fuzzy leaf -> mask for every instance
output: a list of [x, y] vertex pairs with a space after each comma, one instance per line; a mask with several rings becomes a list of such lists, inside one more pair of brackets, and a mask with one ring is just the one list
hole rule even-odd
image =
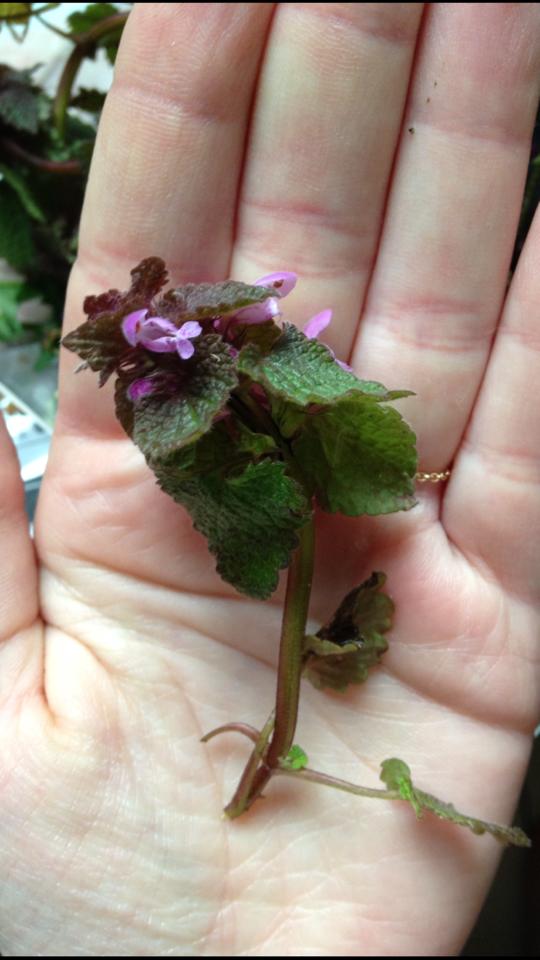
[[216, 283], [187, 284], [168, 291], [156, 305], [158, 313], [175, 321], [199, 321], [232, 313], [243, 307], [262, 302], [269, 298], [269, 290], [265, 287], [245, 284], [237, 281], [229, 280]]
[[303, 749], [299, 745], [294, 744], [285, 758], [280, 763], [281, 767], [291, 770], [300, 770], [305, 768], [308, 764], [309, 760], [307, 755]]
[[35, 257], [35, 249], [31, 224], [27, 214], [16, 195], [7, 184], [0, 184], [0, 257], [4, 258], [14, 269], [24, 272], [32, 263]]
[[329, 622], [318, 631], [318, 637], [336, 644], [360, 643], [365, 645], [376, 644], [382, 639], [382, 635], [391, 628], [394, 609], [394, 605], [389, 596], [381, 591], [386, 582], [385, 573], [374, 572], [361, 585], [348, 593]]
[[524, 832], [519, 828], [496, 824], [463, 814], [456, 810], [452, 804], [440, 800], [434, 796], [415, 787], [412, 781], [410, 769], [406, 763], [396, 758], [383, 761], [380, 777], [389, 789], [398, 791], [402, 798], [410, 802], [418, 818], [421, 818], [425, 809], [440, 818], [471, 830], [475, 834], [489, 833], [504, 845], [512, 845], [524, 847], [529, 847], [531, 842]]
[[32, 71], [27, 69], [18, 71], [0, 64], [0, 122], [21, 131], [33, 134], [37, 133], [39, 124], [39, 113], [40, 99], [39, 92], [33, 84], [31, 77]]
[[366, 681], [370, 667], [377, 665], [389, 645], [383, 635], [391, 628], [394, 606], [390, 598], [380, 591], [387, 579], [383, 573], [373, 573], [370, 578], [347, 595], [329, 622], [319, 630], [316, 636], [309, 635], [305, 638], [304, 651], [305, 661], [304, 674], [317, 689], [329, 688], [340, 691], [346, 690], [349, 684], [357, 684]]
[[[291, 553], [298, 544], [297, 531], [307, 522], [311, 513], [310, 506], [300, 486], [287, 475], [283, 463], [267, 459], [249, 464], [239, 472], [228, 473], [219, 453], [215, 457], [216, 469], [196, 475], [187, 471], [185, 455], [176, 462], [174, 457], [163, 463], [154, 463], [153, 468], [162, 489], [188, 510], [195, 526], [208, 540], [209, 549], [216, 556], [218, 574], [239, 591], [253, 597], [267, 599], [276, 588], [280, 570], [288, 565]], [[210, 443], [210, 435], [200, 442]], [[212, 460], [211, 453], [206, 458]]]
[[119, 307], [117, 311], [97, 315], [96, 319], [88, 320], [63, 338], [62, 345], [79, 356], [90, 369], [101, 374], [100, 379], [100, 386], [104, 385], [110, 376], [134, 351], [126, 342], [121, 329], [121, 320], [130, 310], [129, 306], [124, 309]]
[[293, 325], [285, 323], [283, 332], [268, 354], [264, 355], [256, 346], [246, 347], [242, 352], [240, 360], [240, 371], [270, 390], [273, 395], [301, 407], [305, 407], [311, 404], [328, 404], [351, 393], [367, 394], [377, 400], [390, 400], [409, 395], [409, 391], [388, 391], [379, 383], [359, 380], [354, 374], [341, 368], [334, 359], [328, 348], [314, 339], [309, 339]]
[[361, 395], [353, 395], [337, 402], [331, 407], [308, 417], [302, 430], [293, 441], [293, 452], [322, 509], [330, 513], [339, 512], [350, 516], [384, 514], [411, 508], [414, 504], [414, 478], [417, 466], [414, 434], [396, 410], [379, 404]]
[[134, 379], [133, 372], [120, 374], [116, 395], [118, 416], [124, 427], [149, 461], [164, 459], [183, 447], [193, 442], [210, 429], [213, 419], [223, 408], [237, 383], [236, 364], [227, 345], [216, 335], [200, 336], [196, 342], [196, 352], [192, 361], [182, 361], [174, 355], [161, 360], [161, 364], [168, 363], [169, 370], [161, 366], [150, 374], [154, 383], [154, 391], [133, 404], [133, 412], [125, 407], [131, 403], [125, 389]]

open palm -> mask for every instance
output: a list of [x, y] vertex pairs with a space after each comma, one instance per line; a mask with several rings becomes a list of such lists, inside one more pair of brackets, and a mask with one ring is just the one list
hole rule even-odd
[[[390, 650], [367, 684], [341, 697], [304, 688], [297, 738], [319, 770], [375, 786], [380, 760], [397, 754], [410, 764], [418, 784], [487, 819], [510, 821], [526, 765], [538, 704], [540, 413], [531, 388], [538, 376], [540, 223], [536, 220], [509, 290], [507, 280], [536, 105], [540, 43], [537, 5], [308, 3], [260, 4], [138, 4], [128, 23], [100, 129], [68, 300], [67, 324], [79, 324], [84, 294], [127, 284], [129, 268], [148, 254], [165, 258], [174, 282], [256, 277], [277, 269], [295, 270], [301, 278], [285, 309], [300, 325], [320, 308], [334, 306], [331, 345], [360, 375], [417, 393], [399, 407], [416, 430], [422, 470], [454, 469], [447, 487], [422, 488], [414, 511], [378, 519], [321, 518], [312, 616], [321, 621], [372, 570], [385, 570], [397, 610]], [[272, 705], [282, 594], [266, 605], [240, 596], [221, 582], [187, 515], [159, 491], [142, 457], [115, 422], [110, 389], [98, 393], [92, 374], [73, 375], [73, 357], [64, 355], [57, 429], [36, 521], [36, 553], [27, 533], [14, 453], [0, 434], [0, 851], [0, 948], [9, 955], [438, 955], [459, 951], [492, 877], [499, 851], [491, 837], [477, 838], [430, 817], [418, 824], [407, 806], [356, 799], [318, 786], [276, 779], [246, 817], [232, 823], [221, 818], [250, 746], [232, 735], [201, 746], [204, 731], [235, 718], [260, 726]]]

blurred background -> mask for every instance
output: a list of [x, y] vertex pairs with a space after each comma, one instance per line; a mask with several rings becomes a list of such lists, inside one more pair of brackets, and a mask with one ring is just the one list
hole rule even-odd
[[[99, 117], [106, 91], [110, 85], [117, 48], [131, 3], [0, 3], [0, 406], [19, 454], [30, 523], [46, 461], [55, 412], [58, 347], [65, 290], [70, 267], [76, 255], [79, 216]], [[530, 768], [516, 820], [534, 840], [532, 850], [510, 849], [505, 854], [481, 916], [463, 952], [463, 956], [539, 956], [540, 945], [540, 735], [535, 739]], [[540, 126], [537, 120], [520, 222], [512, 263], [513, 271], [540, 197]]]

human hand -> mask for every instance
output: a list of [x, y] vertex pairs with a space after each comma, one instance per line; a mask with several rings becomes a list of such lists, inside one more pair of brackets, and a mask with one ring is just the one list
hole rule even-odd
[[[535, 5], [433, 5], [419, 34], [421, 5], [301, 4], [139, 4], [128, 23], [98, 139], [66, 312], [69, 327], [79, 324], [84, 294], [126, 284], [129, 268], [146, 255], [163, 256], [175, 282], [232, 276], [246, 280], [279, 268], [295, 270], [301, 279], [286, 308], [301, 323], [323, 306], [335, 307], [332, 347], [362, 375], [418, 394], [399, 407], [417, 432], [422, 470], [454, 468], [447, 487], [420, 488], [418, 506], [409, 513], [374, 519], [321, 518], [313, 616], [325, 619], [345, 591], [375, 569], [385, 570], [397, 613], [389, 651], [367, 685], [341, 697], [304, 690], [298, 739], [322, 769], [375, 785], [381, 759], [403, 754], [417, 783], [488, 819], [510, 821], [525, 768], [538, 706], [538, 498], [540, 418], [529, 387], [537, 372], [540, 224], [536, 221], [509, 291], [507, 279], [537, 98], [539, 46]], [[272, 703], [281, 597], [265, 605], [237, 595], [219, 580], [205, 546], [185, 514], [157, 489], [149, 470], [114, 418], [110, 390], [98, 394], [91, 375], [73, 376], [73, 358], [64, 356], [57, 428], [36, 522], [36, 557], [27, 533], [15, 456], [0, 434], [0, 640], [0, 948], [9, 955], [359, 955], [443, 955], [459, 951], [492, 876], [500, 852], [490, 837], [478, 839], [431, 818], [417, 824], [409, 808], [358, 800], [310, 785], [276, 781], [246, 818], [231, 823], [220, 818], [245, 757], [246, 745], [232, 738], [201, 746], [202, 733], [231, 719], [231, 707], [258, 726]]]

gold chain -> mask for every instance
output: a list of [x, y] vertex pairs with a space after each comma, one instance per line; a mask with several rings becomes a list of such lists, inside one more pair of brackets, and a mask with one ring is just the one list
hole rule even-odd
[[415, 476], [415, 480], [420, 483], [436, 483], [445, 481], [449, 478], [451, 471], [448, 469], [441, 472], [418, 472]]

